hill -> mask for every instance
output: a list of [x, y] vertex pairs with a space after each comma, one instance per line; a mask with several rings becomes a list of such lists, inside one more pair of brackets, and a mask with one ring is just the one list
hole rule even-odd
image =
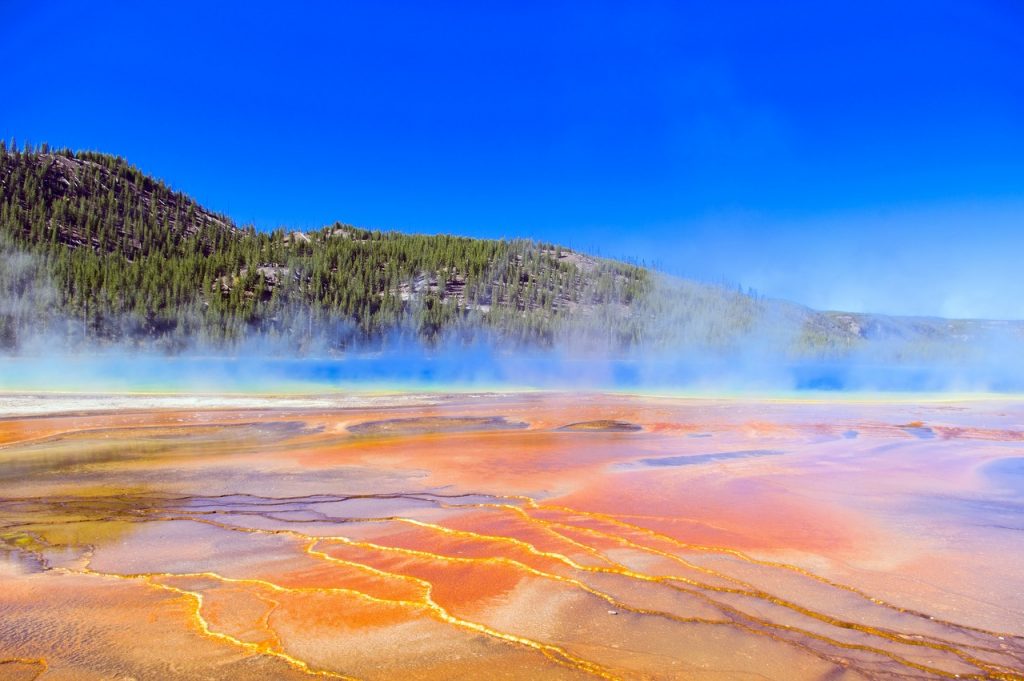
[[695, 350], [719, 354], [769, 352], [795, 357], [829, 357], [883, 349], [889, 357], [957, 357], [995, 333], [1021, 339], [1021, 324], [912, 318], [819, 311], [722, 287], [668, 277], [631, 264], [588, 256], [556, 245], [525, 240], [492, 240], [370, 231], [339, 223], [311, 232], [261, 232], [208, 209], [113, 155], [41, 148], [12, 149], [0, 142], [0, 325], [0, 348], [11, 352], [45, 342], [72, 347], [87, 343], [115, 343], [177, 351], [188, 347], [227, 348], [264, 341], [294, 351], [330, 351], [413, 339], [431, 343], [443, 338], [487, 338], [510, 345], [612, 350]]

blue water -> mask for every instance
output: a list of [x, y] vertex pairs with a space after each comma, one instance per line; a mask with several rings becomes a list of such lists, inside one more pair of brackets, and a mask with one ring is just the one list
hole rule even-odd
[[985, 466], [982, 472], [1000, 487], [1011, 491], [1024, 501], [1024, 457], [1010, 457], [997, 460]]
[[761, 457], [783, 455], [784, 451], [774, 450], [742, 450], [738, 451], [664, 457], [641, 459], [639, 463], [652, 467], [674, 467], [696, 465], [727, 461], [736, 459], [757, 458]]
[[484, 389], [518, 388], [732, 392], [825, 391], [937, 392], [951, 389], [960, 392], [1024, 392], [1024, 377], [975, 368], [885, 366], [849, 364], [801, 364], [706, 362], [702, 361], [587, 358], [569, 358], [552, 354], [519, 355], [469, 350], [435, 354], [401, 353], [351, 356], [346, 358], [176, 357], [97, 355], [74, 357], [33, 357], [0, 359], [0, 390], [171, 391], [249, 391], [272, 392], [360, 388], [415, 389], [475, 388]]
[[919, 439], [933, 439], [936, 437], [935, 433], [931, 428], [926, 426], [907, 425], [905, 426], [900, 426], [900, 429], [907, 433]]

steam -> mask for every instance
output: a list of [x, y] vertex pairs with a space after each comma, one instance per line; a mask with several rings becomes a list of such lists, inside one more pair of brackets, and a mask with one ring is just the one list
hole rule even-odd
[[0, 347], [14, 347], [18, 341], [19, 331], [39, 324], [39, 315], [43, 315], [56, 304], [56, 294], [50, 283], [49, 273], [44, 264], [39, 262], [37, 258], [14, 248], [6, 235], [0, 233]]
[[[1008, 392], [1024, 391], [1024, 326], [1014, 322], [968, 322], [876, 316], [824, 315], [792, 303], [762, 298], [725, 287], [654, 274], [641, 298], [629, 299], [619, 280], [600, 292], [584, 291], [582, 303], [568, 310], [550, 327], [550, 347], [539, 348], [510, 340], [481, 322], [490, 301], [447, 300], [470, 308], [462, 321], [424, 342], [414, 321], [398, 327], [383, 337], [366, 340], [352, 322], [324, 317], [302, 306], [284, 308], [262, 328], [246, 329], [240, 341], [231, 345], [188, 331], [200, 327], [200, 305], [193, 305], [195, 320], [156, 342], [142, 342], [138, 319], [103, 320], [120, 340], [98, 342], [85, 320], [55, 315], [60, 298], [47, 261], [0, 240], [0, 390], [247, 392], [271, 393], [364, 390], [501, 390], [521, 388], [717, 393], [773, 393], [810, 390]], [[414, 286], [410, 287], [411, 320], [420, 318], [426, 296]]]

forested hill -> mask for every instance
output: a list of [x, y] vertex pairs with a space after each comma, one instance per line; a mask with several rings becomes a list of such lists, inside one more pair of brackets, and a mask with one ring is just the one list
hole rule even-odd
[[405, 341], [478, 338], [509, 345], [624, 351], [629, 349], [713, 352], [773, 352], [799, 357], [835, 356], [880, 349], [895, 358], [950, 357], [973, 351], [994, 337], [1018, 343], [1024, 336], [1020, 323], [958, 321], [814, 311], [785, 301], [767, 300], [729, 288], [666, 277], [626, 263], [591, 257], [555, 245], [526, 240], [490, 240], [369, 231], [338, 223], [313, 232], [261, 232], [209, 210], [119, 158], [103, 154], [39, 148], [14, 149], [0, 141], [0, 352], [33, 351], [41, 344], [68, 349], [116, 344], [174, 351], [187, 348], [230, 349], [264, 344], [291, 352], [325, 352]]
[[[523, 240], [506, 241], [368, 231], [338, 223], [315, 232], [262, 232], [237, 226], [228, 217], [210, 211], [116, 157], [89, 152], [52, 151], [46, 148], [11, 149], [0, 145], [0, 245], [7, 256], [0, 269], [0, 345], [10, 349], [43, 333], [63, 339], [150, 343], [171, 349], [199, 342], [207, 346], [232, 345], [255, 338], [287, 341], [295, 347], [341, 347], [405, 335], [431, 341], [441, 333], [478, 334], [483, 329], [508, 343], [552, 344], [570, 319], [588, 317], [604, 343], [627, 346], [639, 340], [639, 329], [620, 313], [651, 287], [649, 273], [635, 266], [586, 257], [555, 246]], [[600, 322], [602, 314], [615, 311], [613, 326]]]

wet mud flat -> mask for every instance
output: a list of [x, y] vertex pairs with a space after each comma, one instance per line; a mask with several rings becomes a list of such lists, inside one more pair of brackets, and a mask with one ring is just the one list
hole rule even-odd
[[307, 404], [106, 410], [0, 415], [0, 679], [307, 679], [576, 679], [819, 679], [1024, 678], [1024, 404], [1008, 400], [842, 403], [537, 394], [405, 400], [349, 406]]

